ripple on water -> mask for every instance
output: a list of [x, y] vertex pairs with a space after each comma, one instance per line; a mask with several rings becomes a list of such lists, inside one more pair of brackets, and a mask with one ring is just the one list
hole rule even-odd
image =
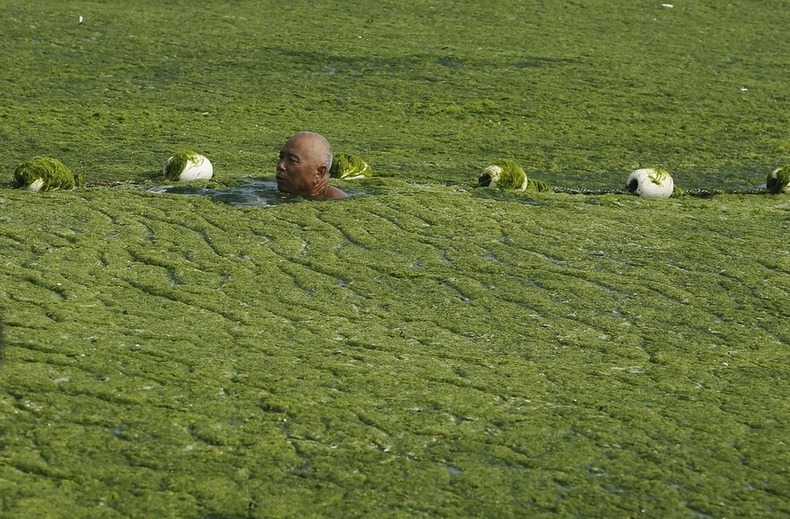
[[209, 197], [213, 201], [235, 206], [243, 206], [262, 207], [295, 201], [300, 198], [279, 192], [275, 181], [252, 181], [232, 187], [222, 187], [212, 188], [188, 185], [166, 185], [158, 186], [148, 189], [149, 192], [157, 193], [178, 194]]
[[[190, 185], [166, 185], [158, 186], [148, 189], [147, 192], [158, 193], [178, 194], [209, 197], [212, 201], [234, 206], [263, 207], [300, 201], [303, 197], [280, 192], [275, 181], [250, 181], [237, 186], [212, 188]], [[346, 191], [351, 197], [360, 193]]]

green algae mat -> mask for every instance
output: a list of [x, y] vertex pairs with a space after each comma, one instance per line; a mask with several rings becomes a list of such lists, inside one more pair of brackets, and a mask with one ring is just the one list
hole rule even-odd
[[[763, 193], [767, 173], [790, 161], [788, 2], [495, 1], [478, 4], [436, 0], [408, 4], [381, 2], [0, 2], [0, 147], [0, 517], [197, 517], [785, 517], [790, 515], [789, 378], [790, 197]], [[374, 178], [337, 184], [354, 195], [342, 201], [313, 203], [278, 195], [271, 188], [278, 149], [290, 133], [304, 128], [324, 132], [340, 151], [362, 156], [375, 170]], [[87, 183], [76, 190], [32, 193], [10, 187], [15, 166], [38, 155], [56, 156]], [[645, 200], [620, 193], [629, 170], [648, 165], [666, 167], [681, 188], [724, 194]], [[510, 158], [556, 191], [523, 193], [473, 186], [485, 165]], [[192, 149], [212, 159], [214, 181], [164, 190], [162, 164], [177, 149]], [[252, 185], [262, 197], [246, 204], [237, 194]]]

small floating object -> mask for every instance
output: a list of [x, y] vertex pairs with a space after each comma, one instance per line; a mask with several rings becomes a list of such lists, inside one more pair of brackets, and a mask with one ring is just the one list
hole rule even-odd
[[506, 189], [514, 189], [523, 191], [527, 189], [529, 182], [526, 174], [522, 167], [514, 161], [510, 160], [503, 160], [495, 163], [486, 167], [478, 179], [479, 186]]
[[336, 178], [348, 180], [367, 178], [373, 176], [373, 170], [369, 164], [359, 157], [344, 153], [334, 154], [330, 171], [330, 176]]
[[213, 177], [213, 166], [207, 157], [192, 151], [184, 151], [182, 150], [177, 152], [166, 161], [163, 169], [163, 174], [168, 180], [183, 181], [208, 180]]
[[82, 175], [73, 173], [68, 167], [59, 160], [48, 156], [38, 156], [17, 166], [14, 173], [14, 180], [13, 184], [15, 188], [25, 188], [33, 192], [66, 189], [72, 189], [83, 185]]
[[778, 167], [767, 176], [766, 185], [769, 192], [776, 194], [790, 194], [790, 166]]
[[629, 176], [627, 180], [626, 187], [629, 193], [648, 199], [655, 199], [668, 198], [672, 196], [674, 192], [674, 182], [670, 174], [664, 168], [644, 168], [633, 171]]

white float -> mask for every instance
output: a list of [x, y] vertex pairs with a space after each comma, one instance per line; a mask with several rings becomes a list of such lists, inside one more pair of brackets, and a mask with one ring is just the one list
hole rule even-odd
[[771, 193], [778, 194], [790, 194], [790, 167], [786, 166], [777, 168], [768, 175], [766, 182], [766, 187]]
[[665, 170], [661, 168], [643, 168], [631, 172], [626, 183], [626, 187], [629, 193], [637, 195], [643, 198], [652, 199], [670, 198], [674, 191], [674, 182], [670, 174]]
[[163, 170], [163, 175], [170, 180], [186, 181], [205, 180], [210, 180], [213, 176], [213, 167], [209, 159], [203, 155], [194, 152], [186, 151], [179, 151], [169, 158], [165, 163]]

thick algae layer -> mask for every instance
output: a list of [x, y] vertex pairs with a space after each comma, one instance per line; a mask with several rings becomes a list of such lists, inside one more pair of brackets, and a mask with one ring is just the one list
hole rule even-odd
[[523, 191], [528, 187], [528, 179], [522, 167], [514, 161], [510, 160], [499, 161], [485, 168], [478, 178], [478, 184], [482, 187], [494, 187], [504, 189], [515, 189]]
[[10, 515], [241, 517], [429, 515], [438, 516], [729, 516], [774, 517], [790, 513], [787, 479], [788, 364], [787, 281], [790, 269], [786, 232], [790, 208], [783, 197], [761, 195], [645, 201], [634, 197], [512, 193], [378, 179], [377, 194], [328, 203], [305, 202], [252, 209], [213, 203], [207, 198], [149, 194], [121, 188], [39, 194], [2, 192], [2, 308], [5, 342], [0, 399], [3, 417], [0, 480], [2, 513]]
[[[767, 174], [790, 160], [787, 13], [775, 2], [744, 0], [662, 4], [626, 1], [377, 3], [365, 1], [335, 2], [28, 2], [9, 0], [0, 11], [0, 63], [5, 73], [0, 95], [0, 165], [9, 189], [0, 189], [0, 328], [0, 517], [244, 517], [393, 516], [774, 517], [788, 515], [787, 382], [788, 203], [784, 195], [688, 197], [650, 202], [629, 196], [516, 193], [471, 188], [482, 168], [501, 158], [516, 160], [528, 174], [566, 192], [621, 188], [630, 170], [661, 163], [683, 189], [752, 190], [765, 186]], [[197, 149], [211, 157], [224, 186], [272, 182], [278, 149], [291, 133], [306, 129], [324, 132], [338, 150], [366, 158], [377, 177], [338, 185], [366, 193], [339, 202], [282, 204], [260, 209], [215, 204], [211, 196], [155, 195], [123, 186], [34, 194], [10, 190], [14, 166], [36, 155], [54, 156], [84, 174], [88, 186], [160, 177], [162, 158], [176, 149]]]
[[[0, 169], [11, 172], [16, 164], [39, 154], [53, 155], [86, 175], [86, 181], [135, 179], [160, 171], [162, 158], [176, 149], [193, 149], [209, 156], [223, 179], [273, 174], [278, 150], [291, 133], [308, 128], [326, 134], [337, 150], [364, 157], [377, 174], [455, 182], [474, 182], [483, 167], [503, 158], [519, 161], [529, 177], [545, 180], [550, 186], [620, 189], [630, 171], [653, 163], [668, 168], [681, 188], [733, 188], [764, 186], [767, 173], [790, 160], [790, 109], [784, 72], [790, 67], [790, 40], [785, 36], [790, 16], [773, 2], [748, 0], [683, 2], [666, 9], [661, 3], [597, 0], [549, 2], [496, 0], [480, 4], [438, 0], [417, 5], [356, 0], [339, 7], [333, 2], [205, 2], [201, 3], [141, 1], [130, 4], [7, 0], [1, 15], [0, 64], [7, 73], [0, 95], [1, 134]], [[187, 37], [164, 27], [190, 27]]]
[[333, 178], [350, 179], [357, 179], [369, 177], [373, 176], [373, 171], [369, 164], [360, 157], [344, 153], [335, 153], [333, 157], [330, 173]]
[[14, 169], [13, 182], [13, 188], [27, 188], [34, 191], [44, 190], [43, 191], [63, 189], [70, 189], [84, 185], [81, 174], [72, 172], [67, 166], [57, 159], [44, 156], [38, 156], [19, 165]]

